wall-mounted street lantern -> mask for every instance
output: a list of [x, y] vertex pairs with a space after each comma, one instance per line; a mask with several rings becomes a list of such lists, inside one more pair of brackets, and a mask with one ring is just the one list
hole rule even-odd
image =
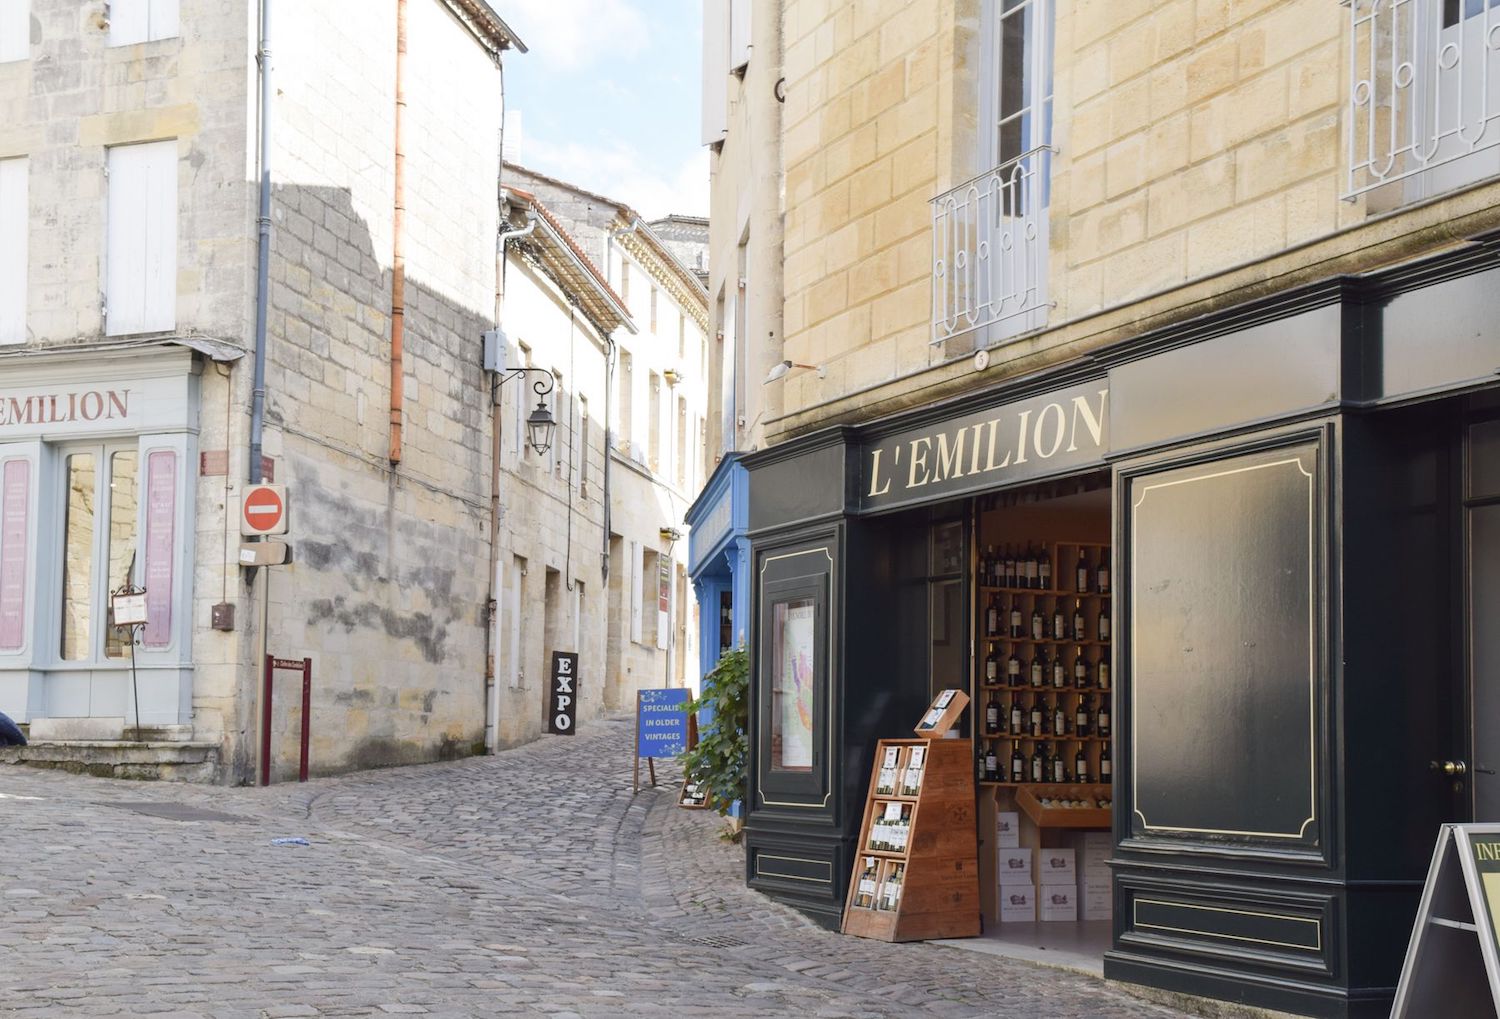
[[555, 376], [546, 369], [530, 367], [504, 368], [496, 372], [495, 391], [506, 382], [529, 373], [544, 376], [534, 380], [531, 385], [538, 398], [538, 404], [528, 417], [526, 423], [529, 444], [539, 454], [545, 454], [551, 445], [556, 422], [544, 398], [555, 386]]

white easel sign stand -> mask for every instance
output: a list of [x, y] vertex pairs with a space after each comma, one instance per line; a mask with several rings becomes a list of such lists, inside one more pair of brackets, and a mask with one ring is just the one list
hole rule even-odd
[[1441, 827], [1393, 1005], [1392, 1019], [1450, 1016], [1478, 1019], [1500, 1015], [1500, 947], [1496, 933], [1500, 910], [1500, 824], [1446, 824]]

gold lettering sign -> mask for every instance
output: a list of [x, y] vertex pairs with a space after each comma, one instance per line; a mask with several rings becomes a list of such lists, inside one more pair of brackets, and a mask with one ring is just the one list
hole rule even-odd
[[1009, 482], [1056, 474], [1101, 461], [1107, 448], [1108, 384], [1101, 380], [957, 417], [938, 424], [894, 434], [867, 444], [863, 457], [862, 504], [869, 509], [996, 487]]

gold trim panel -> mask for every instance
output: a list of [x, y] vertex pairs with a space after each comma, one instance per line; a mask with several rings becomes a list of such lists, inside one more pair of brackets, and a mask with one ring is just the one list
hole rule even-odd
[[[1321, 919], [1260, 911], [1246, 910], [1156, 899], [1137, 898], [1132, 901], [1132, 926], [1138, 929], [1167, 931], [1203, 937], [1282, 947], [1304, 952], [1323, 952]], [[1138, 907], [1141, 902], [1172, 908], [1193, 909], [1235, 915], [1258, 917], [1312, 925], [1316, 933], [1316, 944], [1310, 948], [1306, 945], [1210, 931], [1173, 927], [1168, 925], [1143, 923], [1138, 919]]]
[[[756, 876], [823, 884], [831, 884], [833, 871], [832, 865], [829, 861], [790, 857], [760, 853], [756, 854]], [[762, 866], [762, 861], [768, 859], [807, 864], [825, 868], [829, 875], [823, 879], [766, 871]]]

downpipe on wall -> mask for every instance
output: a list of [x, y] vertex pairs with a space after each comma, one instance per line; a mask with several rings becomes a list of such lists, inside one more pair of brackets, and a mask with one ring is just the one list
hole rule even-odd
[[[270, 41], [272, 0], [261, 0], [257, 61], [260, 80], [259, 130], [260, 142], [259, 189], [257, 218], [257, 261], [253, 379], [248, 457], [248, 480], [253, 485], [263, 480], [263, 444], [269, 277], [269, 258], [271, 242], [271, 58]], [[265, 765], [262, 752], [265, 736], [262, 706], [267, 695], [265, 671], [261, 667], [268, 650], [269, 599], [269, 569], [262, 584], [257, 646], [258, 654], [251, 667], [251, 678], [256, 694], [252, 708], [255, 727], [253, 776], [258, 776]], [[225, 513], [230, 512], [226, 501]]]

